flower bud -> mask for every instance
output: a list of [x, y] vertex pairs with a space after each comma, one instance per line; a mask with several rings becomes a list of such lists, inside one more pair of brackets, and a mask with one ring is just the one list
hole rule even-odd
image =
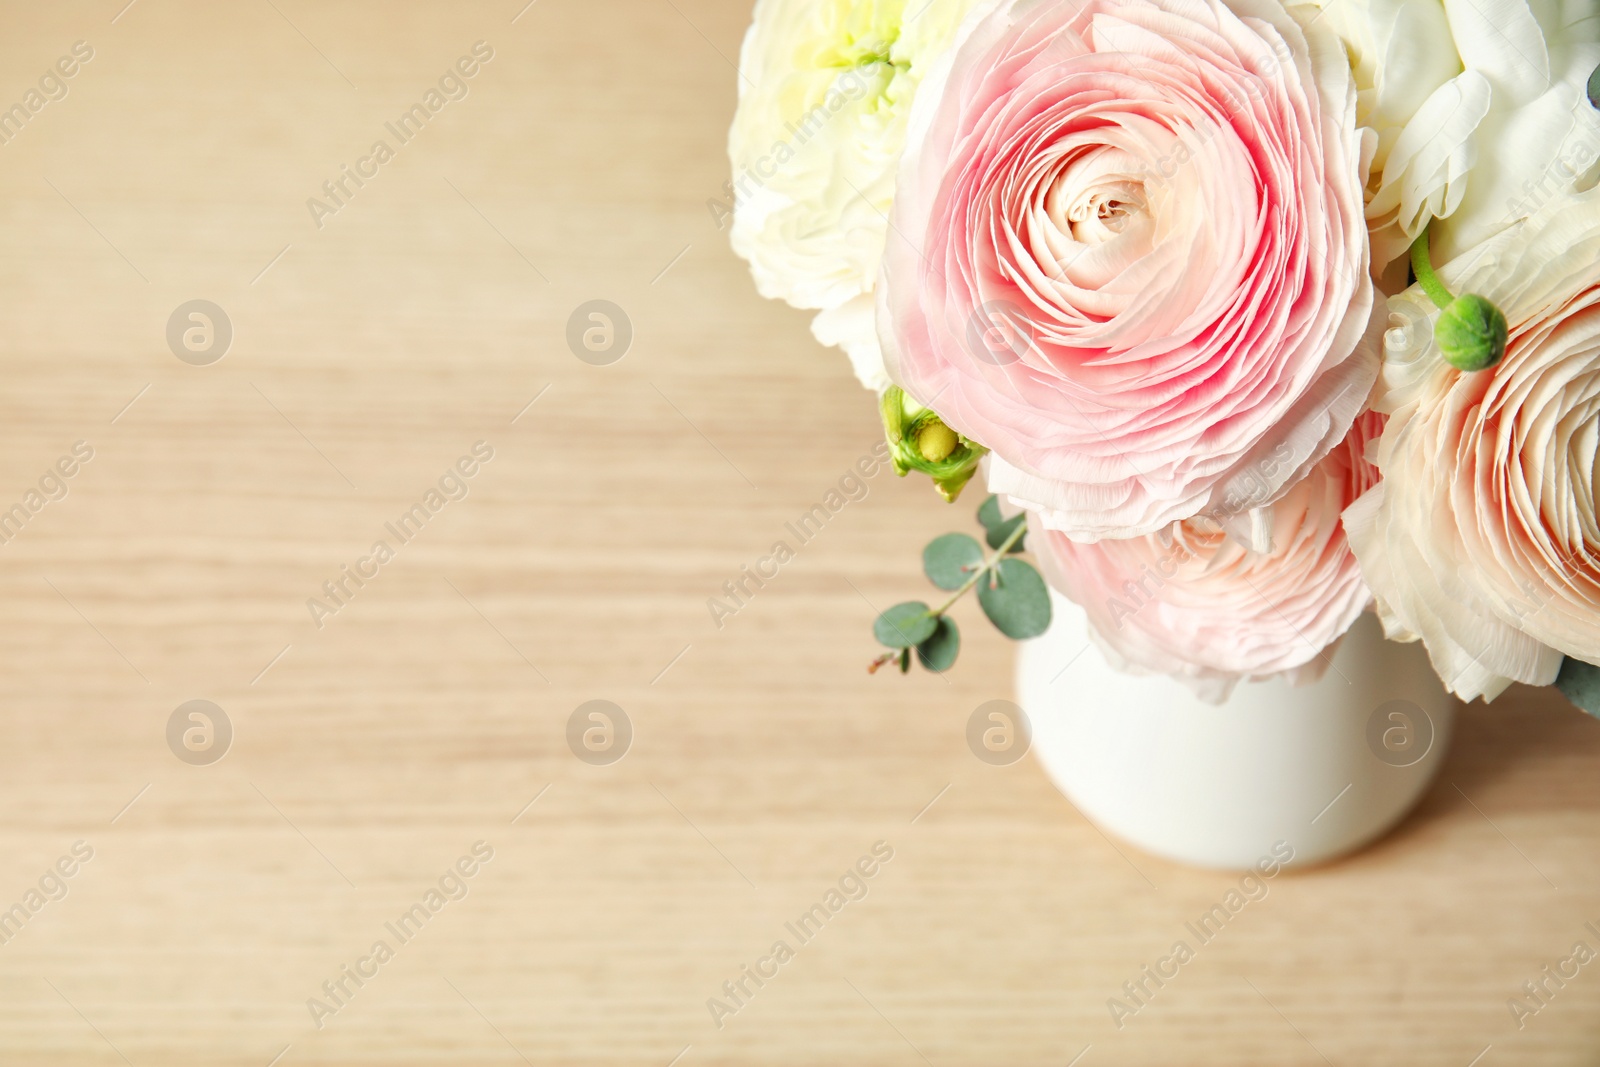
[[1466, 372], [1480, 371], [1496, 365], [1505, 354], [1508, 330], [1507, 320], [1499, 308], [1482, 296], [1468, 293], [1455, 298], [1440, 314], [1434, 328], [1434, 336], [1445, 359], [1451, 366]]
[[954, 501], [977, 468], [978, 462], [987, 449], [961, 435], [943, 422], [936, 412], [916, 402], [896, 386], [890, 386], [880, 399], [880, 410], [895, 472], [903, 477], [910, 469], [927, 473], [933, 480], [936, 488], [946, 501]]
[[935, 464], [944, 460], [959, 446], [959, 436], [941, 421], [935, 419], [920, 430], [917, 436], [917, 447], [920, 454], [925, 461]]

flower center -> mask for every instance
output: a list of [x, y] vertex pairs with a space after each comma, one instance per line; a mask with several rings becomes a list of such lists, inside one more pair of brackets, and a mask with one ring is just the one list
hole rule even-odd
[[1207, 557], [1226, 542], [1227, 536], [1221, 527], [1208, 517], [1198, 515], [1196, 518], [1175, 523], [1166, 530], [1156, 535], [1165, 552], [1178, 562], [1192, 558]]
[[1073, 235], [1078, 240], [1088, 242], [1104, 240], [1107, 235], [1121, 234], [1128, 222], [1131, 214], [1143, 212], [1145, 207], [1141, 190], [1130, 183], [1115, 183], [1108, 186], [1091, 190], [1067, 211]]
[[1115, 239], [1149, 219], [1149, 207], [1144, 184], [1133, 170], [1132, 160], [1119, 150], [1105, 149], [1081, 155], [1067, 163], [1051, 183], [1044, 206], [1051, 220], [1062, 233], [1083, 244], [1098, 245]]

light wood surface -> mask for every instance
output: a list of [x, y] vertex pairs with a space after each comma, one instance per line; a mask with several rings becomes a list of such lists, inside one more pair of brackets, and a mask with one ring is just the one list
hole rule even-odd
[[[1600, 964], [1586, 968], [1519, 1032], [1505, 1002], [1600, 923], [1600, 726], [1548, 695], [1522, 691], [1465, 715], [1442, 779], [1396, 835], [1344, 864], [1279, 879], [1120, 1031], [1105, 1005], [1235, 881], [1155, 861], [1104, 837], [1052, 789], [1033, 760], [995, 769], [971, 757], [962, 731], [975, 705], [1010, 692], [1011, 648], [968, 611], [963, 660], [949, 677], [865, 675], [872, 607], [920, 594], [919, 545], [971, 520], [919, 484], [881, 475], [719, 630], [705, 605], [871, 448], [874, 405], [792, 311], [761, 300], [705, 204], [720, 194], [745, 0], [552, 0], [438, 4], [98, 1], [0, 5], [0, 107], [18, 100], [81, 39], [95, 54], [1, 151], [0, 511], [19, 501], [78, 440], [94, 455], [0, 552], [0, 909], [20, 900], [78, 840], [94, 854], [0, 951], [0, 1063], [31, 1065], [579, 1064], [1192, 1065], [1584, 1065], [1600, 1058]], [[469, 485], [319, 629], [306, 605], [480, 439], [495, 450]], [[306, 204], [481, 39], [494, 58], [319, 229]], [[720, 1029], [706, 1006], [880, 840], [894, 857]], [[610, 767], [580, 763], [564, 740], [569, 715], [591, 698], [616, 701], [633, 721], [632, 751]], [[174, 308], [202, 297], [223, 307], [235, 330], [227, 357], [207, 367], [181, 363], [164, 338]], [[567, 317], [591, 298], [624, 307], [636, 334], [620, 363], [592, 367], [567, 350]], [[215, 701], [236, 732], [221, 762], [190, 767], [167, 749], [168, 716], [191, 698]], [[385, 930], [480, 840], [494, 856], [403, 946]], [[306, 1002], [382, 937], [399, 948], [320, 1030]]]

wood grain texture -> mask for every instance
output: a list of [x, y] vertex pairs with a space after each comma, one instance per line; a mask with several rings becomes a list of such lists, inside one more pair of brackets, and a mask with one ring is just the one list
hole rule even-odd
[[[1600, 726], [1548, 694], [1520, 691], [1465, 716], [1442, 780], [1398, 833], [1347, 863], [1280, 879], [1119, 1031], [1105, 1005], [1234, 882], [1158, 862], [1104, 838], [1052, 789], [1033, 760], [993, 769], [965, 750], [967, 714], [1010, 689], [1011, 648], [969, 612], [967, 651], [950, 678], [866, 676], [872, 608], [919, 592], [919, 545], [970, 520], [920, 485], [880, 475], [735, 616], [715, 628], [705, 604], [873, 446], [874, 405], [792, 311], [760, 299], [705, 203], [720, 194], [743, 0], [628, 0], [429, 4], [98, 2], [0, 5], [0, 106], [22, 97], [80, 39], [95, 55], [1, 151], [0, 511], [17, 502], [80, 439], [95, 455], [0, 551], [0, 908], [20, 899], [80, 839], [95, 855], [0, 951], [0, 1062], [32, 1065], [589, 1064], [697, 1064], [1468, 1065], [1595, 1063], [1600, 974], [1587, 968], [1518, 1031], [1505, 1002], [1600, 923]], [[495, 53], [450, 104], [318, 228], [305, 204], [480, 39]], [[868, 887], [719, 1029], [706, 1005], [879, 840], [895, 850]], [[495, 458], [320, 629], [305, 606], [480, 439]], [[479, 840], [495, 856], [319, 1030], [306, 1005]], [[175, 706], [198, 697], [223, 706], [237, 734], [222, 762], [193, 768], [169, 753], [163, 732]], [[570, 313], [597, 297], [626, 308], [636, 335], [624, 360], [601, 368], [574, 359], [564, 339]], [[202, 368], [175, 359], [163, 336], [174, 308], [197, 297], [221, 304], [235, 328], [227, 357]], [[626, 708], [636, 737], [621, 763], [586, 766], [564, 741], [572, 710], [597, 697]]]

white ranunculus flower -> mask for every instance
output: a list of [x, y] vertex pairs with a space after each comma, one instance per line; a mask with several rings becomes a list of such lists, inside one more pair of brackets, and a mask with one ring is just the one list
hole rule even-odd
[[1358, 86], [1358, 121], [1375, 132], [1367, 215], [1373, 231], [1373, 260], [1379, 266], [1398, 258], [1430, 219], [1442, 220], [1432, 229], [1434, 250], [1442, 258], [1453, 258], [1548, 202], [1594, 183], [1591, 169], [1600, 157], [1600, 114], [1587, 101], [1586, 82], [1600, 60], [1600, 15], [1593, 0], [1299, 0], [1323, 9], [1314, 17], [1331, 25], [1347, 45]]
[[1514, 680], [1539, 685], [1552, 683], [1564, 656], [1600, 663], [1600, 266], [1600, 189], [1551, 203], [1438, 272], [1453, 293], [1478, 293], [1499, 305], [1510, 324], [1506, 355], [1494, 368], [1469, 374], [1447, 365], [1432, 337], [1435, 307], [1417, 286], [1389, 300], [1392, 322], [1374, 408], [1391, 413], [1375, 455], [1383, 480], [1345, 512], [1345, 528], [1391, 637], [1423, 640], [1442, 680], [1463, 699], [1494, 698]]
[[887, 221], [912, 98], [929, 65], [949, 47], [966, 12], [978, 0], [760, 0], [740, 54], [740, 97], [729, 140], [734, 204], [731, 239], [734, 250], [748, 261], [761, 294], [820, 312], [812, 330], [820, 341], [845, 348], [863, 384], [878, 390], [887, 384], [872, 318], [871, 297], [887, 235]]
[[866, 387], [880, 393], [891, 384], [884, 361], [875, 323], [876, 303], [871, 293], [867, 292], [854, 297], [840, 305], [820, 311], [813, 319], [811, 329], [815, 338], [824, 345], [839, 347], [845, 351], [860, 382]]

